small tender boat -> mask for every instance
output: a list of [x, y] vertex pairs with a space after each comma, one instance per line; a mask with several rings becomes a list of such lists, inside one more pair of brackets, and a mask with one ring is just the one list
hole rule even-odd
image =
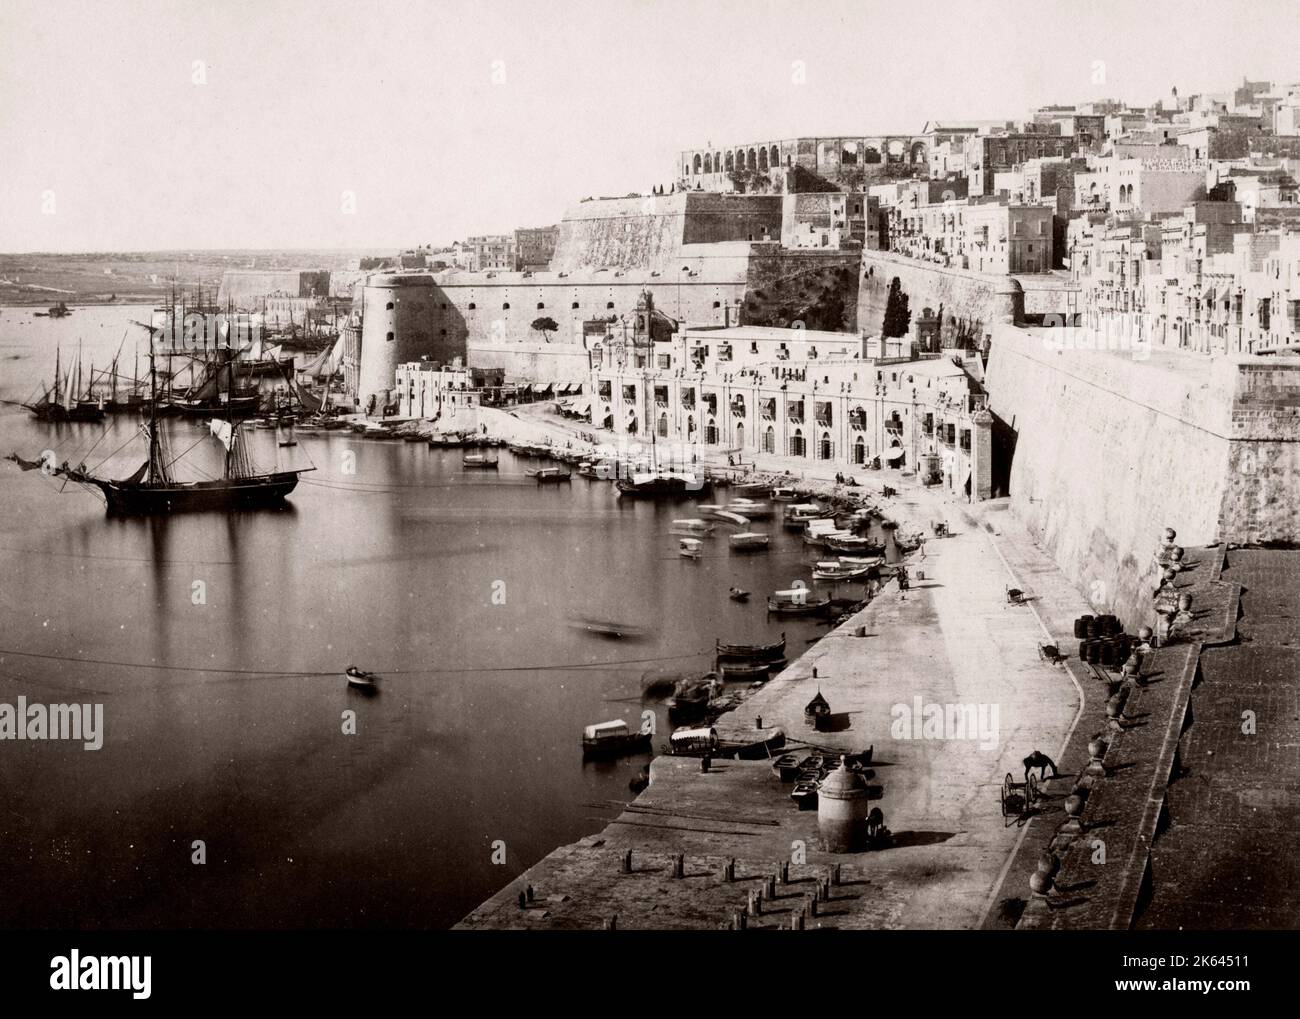
[[741, 661], [776, 661], [784, 656], [786, 645], [786, 637], [783, 631], [779, 640], [765, 644], [748, 644], [715, 642], [715, 656], [720, 661], [730, 660]]
[[817, 615], [829, 610], [832, 606], [829, 595], [820, 598], [810, 597], [808, 589], [804, 587], [775, 592], [768, 597], [767, 604], [769, 613], [777, 615]]
[[867, 553], [873, 553], [878, 554], [884, 551], [883, 543], [871, 538], [849, 533], [837, 533], [826, 535], [823, 540], [825, 546], [829, 551], [860, 554]]
[[568, 624], [573, 628], [598, 636], [611, 639], [635, 639], [644, 636], [645, 632], [644, 628], [636, 625], [615, 621], [592, 619], [577, 619]]
[[773, 761], [772, 768], [783, 783], [792, 783], [801, 771], [798, 755], [787, 753], [780, 756]]
[[712, 515], [723, 521], [739, 527], [747, 527], [750, 520], [746, 517], [729, 509], [716, 509], [712, 511]]
[[857, 579], [866, 576], [870, 569], [870, 565], [845, 564], [837, 560], [829, 561], [818, 561], [813, 568], [812, 575], [815, 580], [841, 581]]
[[462, 461], [464, 469], [498, 469], [499, 463], [497, 457], [491, 457], [481, 454], [468, 454], [463, 457]]
[[704, 713], [711, 698], [719, 692], [720, 684], [716, 673], [711, 672], [699, 678], [681, 680], [675, 685], [673, 696], [666, 702], [670, 717], [681, 717], [686, 718], [700, 715]]
[[809, 521], [822, 517], [824, 510], [819, 504], [812, 503], [788, 504], [784, 516], [784, 525], [787, 529], [796, 530], [802, 530]]
[[728, 682], [737, 681], [750, 681], [767, 678], [774, 663], [764, 661], [760, 662], [727, 662], [719, 663], [723, 679]]
[[572, 476], [570, 471], [565, 470], [558, 468], [542, 468], [535, 471], [527, 472], [529, 476], [533, 477], [539, 484], [569, 482]]
[[744, 602], [748, 600], [750, 592], [733, 586], [729, 590], [728, 597], [732, 600], [738, 602]]
[[683, 519], [673, 519], [671, 527], [672, 531], [679, 533], [709, 535], [715, 530], [715, 525], [703, 519], [697, 518], [687, 518]]
[[680, 539], [678, 551], [680, 556], [693, 559], [699, 559], [702, 554], [702, 543], [699, 539], [689, 538]]
[[804, 717], [806, 723], [820, 729], [832, 712], [828, 703], [818, 689], [812, 700], [805, 706]]
[[630, 732], [624, 719], [619, 719], [586, 726], [583, 732], [582, 745], [584, 757], [613, 757], [650, 750], [651, 738], [650, 732]]
[[771, 499], [776, 502], [785, 503], [793, 503], [797, 501], [799, 497], [798, 493], [794, 488], [788, 487], [776, 487], [771, 490]]
[[360, 670], [354, 666], [349, 666], [345, 671], [345, 678], [349, 686], [364, 690], [377, 690], [378, 675]]
[[741, 552], [762, 551], [767, 550], [770, 544], [770, 535], [758, 532], [742, 532], [729, 536], [729, 545], [732, 550]]
[[748, 519], [769, 519], [773, 513], [773, 507], [769, 504], [749, 499], [737, 499], [728, 504], [727, 510]]
[[799, 810], [807, 810], [816, 809], [818, 802], [818, 782], [814, 780], [798, 780], [795, 785], [790, 795], [792, 800], [797, 804]]

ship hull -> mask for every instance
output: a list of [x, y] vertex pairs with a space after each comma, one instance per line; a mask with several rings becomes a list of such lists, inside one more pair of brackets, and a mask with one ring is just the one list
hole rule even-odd
[[109, 514], [132, 515], [149, 515], [212, 510], [252, 509], [279, 505], [298, 484], [298, 475], [295, 471], [238, 480], [166, 484], [133, 483], [86, 478], [105, 494]]

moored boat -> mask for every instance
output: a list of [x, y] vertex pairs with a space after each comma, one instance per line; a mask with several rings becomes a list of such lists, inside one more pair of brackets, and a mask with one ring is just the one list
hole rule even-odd
[[762, 551], [767, 550], [770, 544], [770, 535], [758, 532], [742, 532], [729, 536], [729, 545], [732, 550], [742, 552]]
[[840, 581], [854, 580], [867, 576], [871, 566], [865, 564], [861, 565], [843, 563], [838, 560], [818, 561], [813, 568], [812, 575], [815, 580]]
[[479, 454], [467, 454], [462, 459], [463, 467], [467, 469], [498, 469], [499, 465], [497, 458]]
[[732, 660], [737, 661], [772, 661], [780, 659], [784, 656], [786, 645], [786, 636], [783, 631], [778, 641], [760, 644], [727, 643], [715, 641], [715, 657], [720, 661]]
[[810, 597], [808, 589], [803, 587], [774, 592], [767, 600], [768, 612], [775, 615], [816, 615], [828, 611], [831, 607], [830, 596]]
[[614, 757], [650, 750], [652, 735], [647, 731], [630, 732], [624, 719], [618, 719], [586, 726], [583, 731], [582, 746], [584, 757]]
[[570, 471], [559, 468], [542, 468], [535, 471], [526, 472], [529, 476], [534, 478], [538, 484], [569, 482], [572, 476]]
[[699, 559], [702, 554], [702, 543], [699, 539], [689, 538], [683, 538], [679, 543], [678, 551], [680, 556], [693, 559]]
[[378, 676], [373, 673], [361, 670], [354, 666], [348, 666], [344, 674], [347, 684], [352, 687], [363, 690], [373, 690], [377, 689]]

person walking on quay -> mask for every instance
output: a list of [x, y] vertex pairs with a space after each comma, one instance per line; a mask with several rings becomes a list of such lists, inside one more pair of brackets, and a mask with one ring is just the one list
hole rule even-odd
[[1045, 781], [1047, 768], [1050, 768], [1054, 779], [1058, 777], [1058, 771], [1052, 759], [1040, 751], [1036, 750], [1023, 760], [1025, 780], [1027, 784], [1031, 770], [1035, 768], [1040, 768], [1040, 781]]

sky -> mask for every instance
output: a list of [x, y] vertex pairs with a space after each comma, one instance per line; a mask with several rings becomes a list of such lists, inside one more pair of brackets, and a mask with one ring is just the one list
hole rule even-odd
[[1300, 25], [1293, 0], [1182, 1], [888, 2], [877, 0], [595, 0], [456, 2], [293, 0], [1, 0], [0, 5], [0, 251], [103, 251], [238, 248], [393, 249], [558, 222], [567, 208], [588, 195], [622, 195], [669, 183], [681, 149], [807, 135], [919, 133], [927, 120], [1022, 118], [1039, 105], [1111, 97], [1147, 104], [1167, 94], [1231, 90], [1243, 78], [1300, 81]]

